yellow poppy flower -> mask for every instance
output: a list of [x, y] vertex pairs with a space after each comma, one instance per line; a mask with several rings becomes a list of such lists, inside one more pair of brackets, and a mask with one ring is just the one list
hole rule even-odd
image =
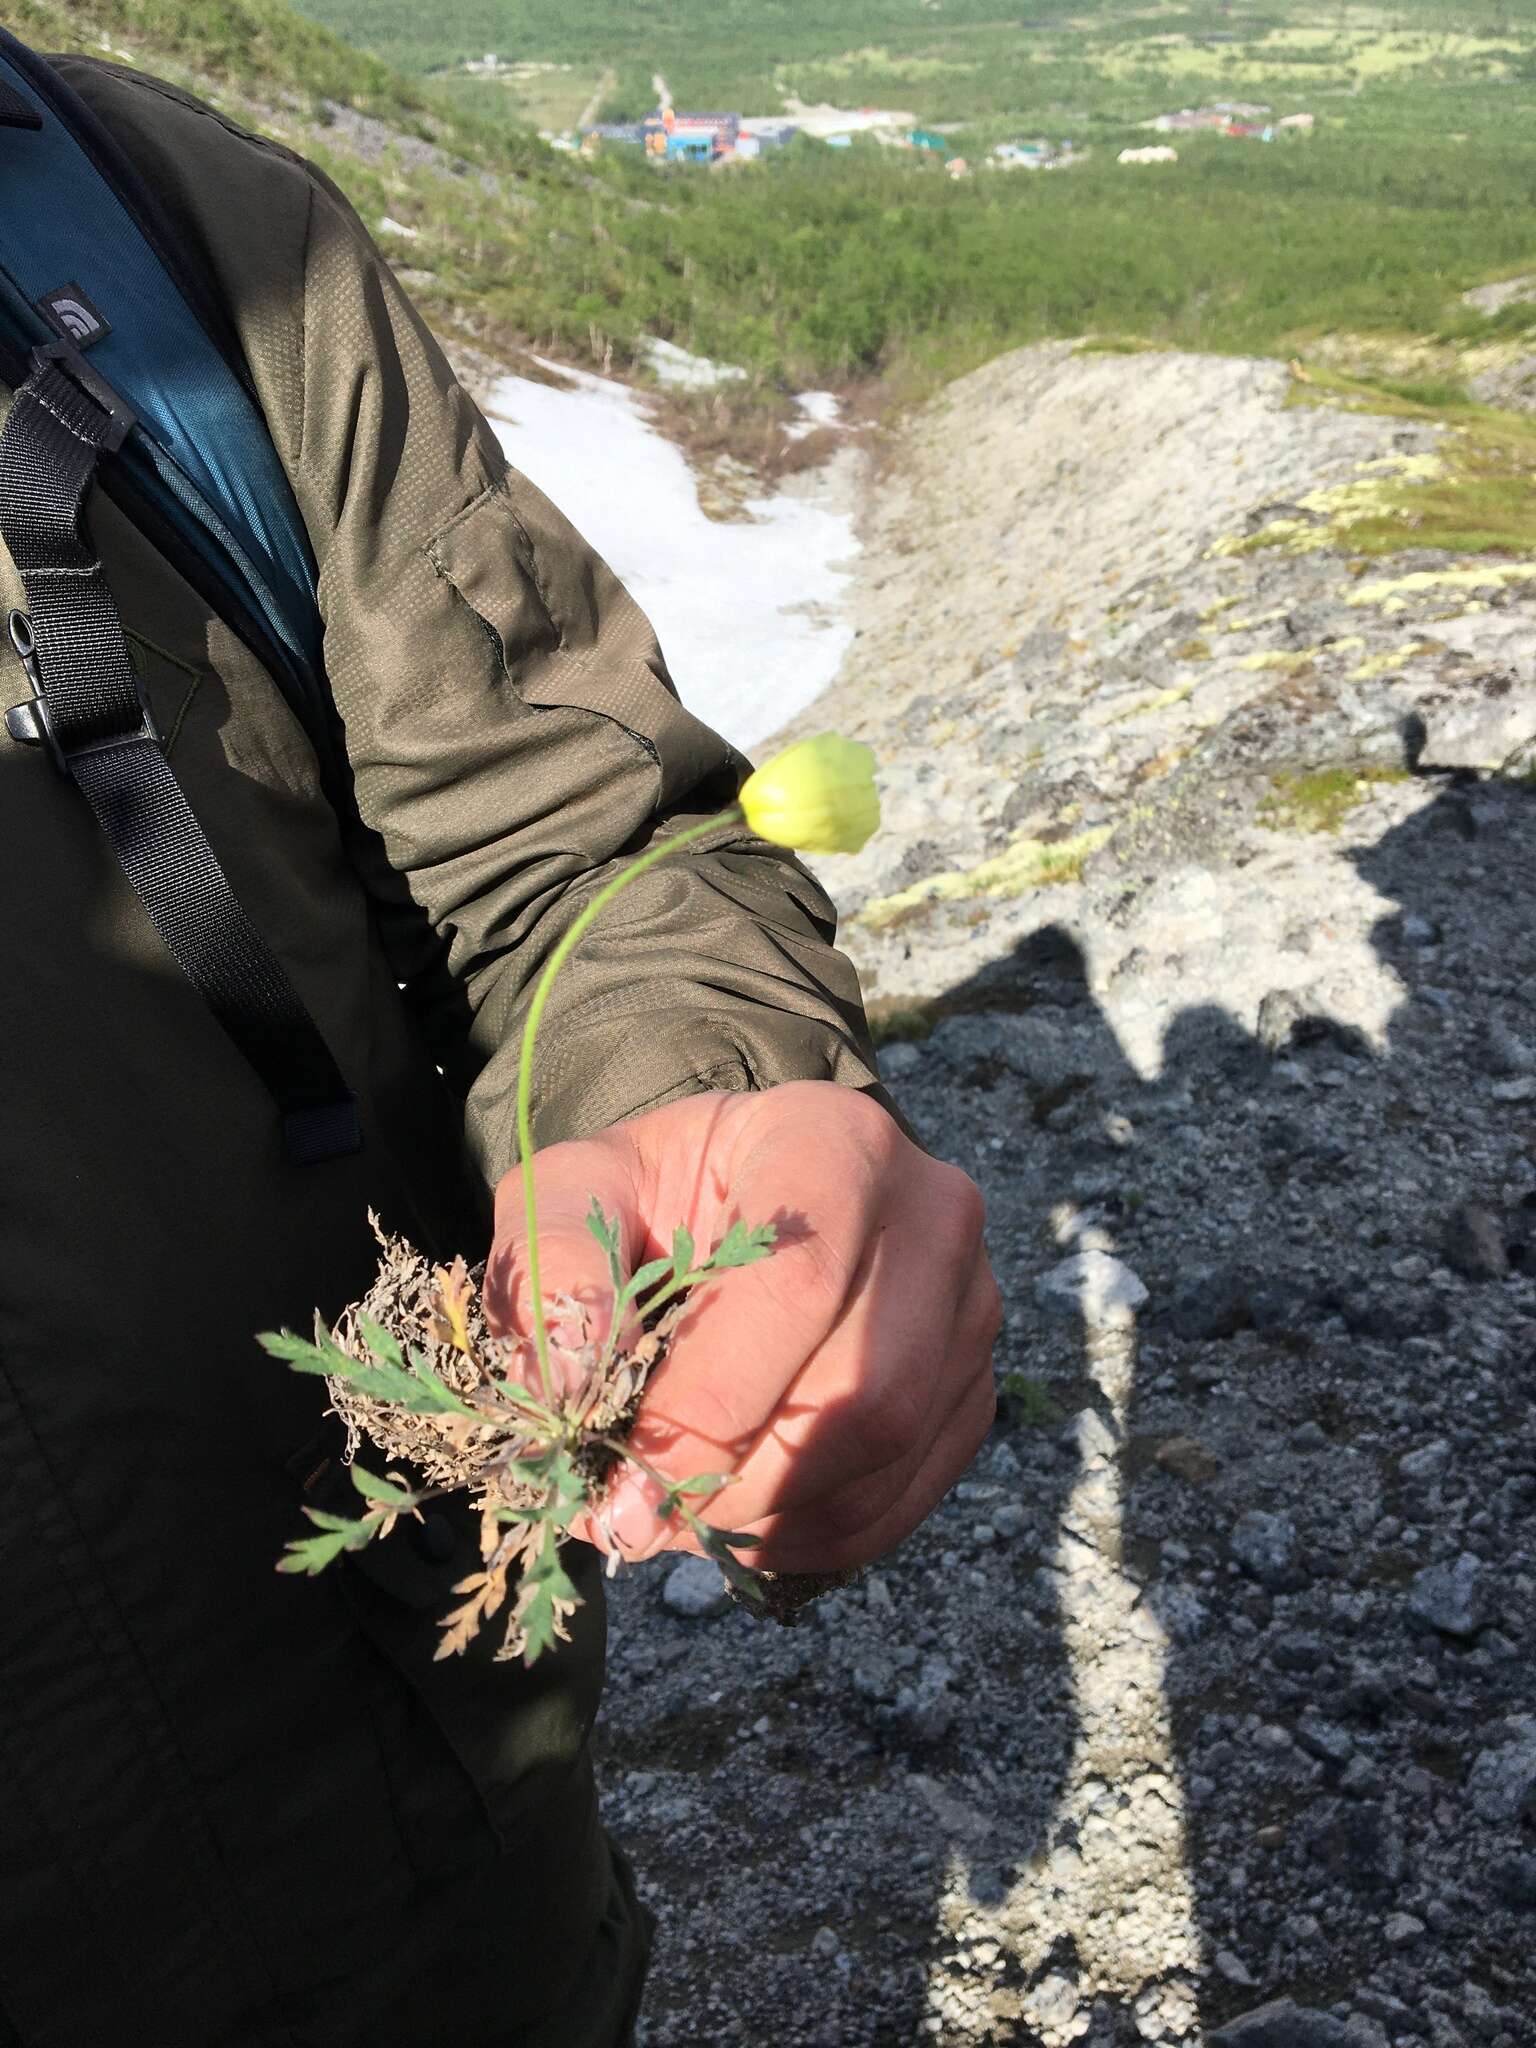
[[763, 839], [810, 853], [858, 852], [877, 829], [881, 812], [874, 780], [874, 755], [867, 745], [827, 733], [795, 743], [757, 769], [744, 784], [737, 798], [748, 825]]

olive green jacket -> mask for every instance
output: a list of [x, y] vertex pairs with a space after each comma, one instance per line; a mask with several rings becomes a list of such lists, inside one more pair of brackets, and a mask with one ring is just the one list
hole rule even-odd
[[[349, 757], [356, 814], [345, 823], [323, 794], [314, 751], [269, 675], [98, 491], [89, 516], [176, 772], [241, 902], [276, 951], [361, 1100], [363, 1154], [295, 1171], [284, 1162], [269, 1097], [159, 944], [84, 802], [39, 751], [0, 743], [0, 1484], [0, 2011], [27, 2048], [348, 2048], [360, 2044], [606, 2044], [636, 1975], [634, 1915], [615, 1903], [585, 1755], [603, 1655], [595, 1570], [576, 1643], [529, 1674], [488, 1655], [434, 1664], [436, 1617], [470, 1553], [453, 1518], [311, 1583], [272, 1570], [303, 1504], [347, 1495], [318, 1382], [288, 1374], [257, 1350], [253, 1332], [335, 1313], [370, 1277], [369, 1208], [436, 1254], [484, 1251], [489, 1189], [514, 1160], [514, 1074], [521, 1017], [535, 972], [573, 916], [627, 853], [730, 797], [745, 764], [678, 702], [644, 616], [549, 502], [513, 471], [347, 204], [317, 171], [166, 86], [92, 60], [58, 65], [130, 153], [226, 302], [318, 558], [327, 668]], [[536, 1130], [545, 1143], [695, 1091], [813, 1077], [874, 1083], [857, 991], [821, 891], [791, 858], [728, 829], [649, 874], [601, 922], [559, 985], [542, 1032]], [[20, 583], [0, 550], [0, 605], [21, 603]]]

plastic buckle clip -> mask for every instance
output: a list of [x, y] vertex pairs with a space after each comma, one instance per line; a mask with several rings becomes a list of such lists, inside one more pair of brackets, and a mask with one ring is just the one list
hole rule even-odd
[[157, 726], [140, 678], [135, 672], [133, 681], [140, 712], [138, 727], [65, 748], [55, 731], [43, 688], [35, 638], [29, 616], [18, 609], [8, 614], [7, 629], [11, 644], [21, 662], [32, 691], [31, 698], [9, 708], [4, 715], [5, 731], [13, 741], [26, 745], [46, 745], [59, 773], [70, 775], [72, 761], [144, 740], [163, 747], [163, 737]]
[[34, 347], [30, 361], [35, 372], [50, 364], [57, 365], [107, 416], [107, 426], [97, 445], [103, 453], [116, 453], [137, 423], [137, 415], [73, 343], [61, 337]]

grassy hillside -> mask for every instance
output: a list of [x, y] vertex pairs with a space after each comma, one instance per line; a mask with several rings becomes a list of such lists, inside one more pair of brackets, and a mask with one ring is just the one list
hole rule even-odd
[[[310, 13], [409, 72], [440, 70], [492, 50], [517, 63], [563, 65], [593, 84], [609, 69], [617, 76], [616, 103], [634, 108], [652, 103], [651, 75], [660, 68], [681, 102], [772, 107], [789, 90], [802, 98], [916, 107], [936, 121], [1083, 107], [1111, 98], [1111, 112], [1128, 114], [1139, 94], [1176, 84], [1207, 91], [1230, 79], [1309, 91], [1426, 66], [1472, 67], [1521, 40], [1532, 16], [1528, 0], [1476, 0], [1466, 9], [1442, 0], [1399, 0], [1392, 7], [1222, 4], [1222, 0], [1175, 0], [1132, 8], [1106, 0], [1084, 0], [1067, 18], [1039, 4], [1003, 8], [994, 0], [701, 0], [447, 0], [428, 12], [406, 0], [304, 0]], [[521, 93], [530, 81], [484, 81], [474, 88], [484, 97]]]
[[[1048, 335], [1095, 335], [1196, 348], [1310, 354], [1327, 344], [1346, 367], [1437, 337], [1431, 360], [1395, 372], [1456, 385], [1466, 364], [1526, 346], [1536, 306], [1516, 303], [1485, 319], [1459, 301], [1466, 286], [1536, 267], [1536, 0], [1473, 0], [1484, 19], [1449, 26], [1445, 8], [1414, 0], [1383, 10], [1169, 8], [1028, 33], [976, 0], [829, 0], [808, 28], [801, 0], [571, 0], [495, 8], [486, 0], [444, 0], [431, 17], [438, 36], [506, 50], [509, 24], [546, 63], [578, 50], [620, 75], [654, 39], [680, 98], [684, 41], [716, 100], [726, 99], [727, 46], [759, 104], [772, 65], [805, 92], [867, 96], [875, 48], [901, 56], [890, 77], [925, 119], [972, 109], [967, 150], [1002, 132], [1072, 132], [1092, 153], [1070, 171], [947, 179], [938, 165], [864, 145], [834, 153], [812, 143], [726, 175], [658, 172], [615, 155], [590, 165], [550, 152], [516, 121], [498, 84], [446, 94], [430, 76], [404, 76], [276, 0], [20, 0], [10, 19], [41, 47], [110, 47], [137, 63], [178, 77], [322, 160], [377, 230], [385, 215], [417, 231], [397, 249], [417, 295], [442, 328], [623, 366], [647, 333], [747, 367], [752, 377], [712, 406], [715, 430], [752, 440], [797, 387], [863, 381], [913, 395], [1007, 347]], [[1183, 136], [1177, 165], [1125, 170], [1114, 157], [1152, 112], [1222, 93], [1316, 113], [1311, 139], [1266, 145]], [[312, 0], [395, 53], [440, 59], [448, 43], [410, 44], [400, 0]], [[364, 109], [388, 125], [364, 135], [326, 103]], [[827, 51], [858, 34], [861, 69]], [[1019, 99], [1017, 121], [974, 108]]]
[[[679, 100], [773, 108], [786, 96], [909, 105], [923, 120], [961, 123], [954, 145], [974, 157], [1007, 133], [1068, 134], [1091, 151], [1088, 163], [1051, 177], [993, 176], [952, 187], [936, 170], [865, 146], [837, 158], [814, 148], [728, 178], [685, 173], [665, 179], [665, 208], [632, 211], [617, 249], [590, 231], [526, 256], [576, 295], [589, 336], [623, 351], [647, 327], [744, 364], [766, 379], [819, 380], [879, 373], [921, 383], [1036, 335], [1103, 331], [1214, 349], [1294, 350], [1322, 331], [1482, 331], [1457, 303], [1466, 285], [1536, 263], [1536, 0], [1398, 0], [1389, 8], [1290, 1], [1259, 7], [1205, 0], [1127, 10], [1091, 0], [1067, 22], [1003, 17], [994, 0], [770, 0], [445, 0], [428, 16], [401, 0], [305, 0], [313, 12], [416, 71], [433, 97], [505, 131], [529, 97], [570, 104], [606, 83], [610, 111], [648, 105], [658, 68]], [[1317, 117], [1311, 140], [1263, 147], [1209, 136], [1182, 138], [1179, 165], [1136, 172], [1113, 161], [1153, 113], [1214, 97], [1248, 98]], [[491, 48], [529, 68], [512, 79], [424, 74]], [[661, 186], [638, 168], [605, 164], [603, 192], [654, 198]], [[496, 309], [510, 320], [536, 284], [526, 261], [495, 286]]]

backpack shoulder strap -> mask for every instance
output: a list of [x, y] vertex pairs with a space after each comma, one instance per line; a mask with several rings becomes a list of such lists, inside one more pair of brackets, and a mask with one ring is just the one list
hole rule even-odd
[[336, 781], [340, 764], [335, 715], [324, 680], [316, 568], [306, 529], [253, 391], [233, 327], [207, 282], [180, 260], [139, 177], [89, 108], [53, 69], [0, 29], [0, 87], [33, 114], [32, 132], [0, 128], [0, 347], [16, 373], [37, 344], [62, 337], [73, 343], [134, 413], [138, 427], [100, 481], [129, 517], [191, 574], [189, 580], [272, 672]]
[[[212, 346], [184, 375], [148, 374], [132, 351], [124, 364], [147, 394], [151, 421], [63, 334], [32, 346], [0, 436], [0, 535], [26, 592], [28, 612], [11, 614], [10, 635], [34, 694], [4, 717], [9, 737], [45, 747], [86, 799], [160, 938], [275, 1099], [290, 1161], [302, 1165], [359, 1149], [357, 1108], [331, 1053], [278, 959], [241, 908], [168, 762], [129, 658], [122, 623], [86, 523], [86, 500], [99, 475], [138, 474], [153, 506], [169, 493], [229, 585], [237, 585], [280, 627], [283, 612], [261, 570], [284, 571], [282, 520], [262, 524], [244, 517], [266, 474], [258, 456], [283, 480], [268, 436], [249, 432], [260, 416]], [[87, 158], [55, 149], [39, 161], [63, 163], [75, 213], [60, 246], [90, 256], [97, 235], [134, 231]], [[11, 161], [58, 138], [54, 108], [31, 92], [31, 78], [12, 65], [0, 85], [39, 118], [27, 121], [0, 98], [0, 176], [11, 199]], [[196, 431], [202, 403], [209, 404], [209, 431], [193, 458], [216, 453], [236, 463], [228, 505], [214, 506], [167, 440]], [[101, 340], [105, 324], [74, 281], [50, 299], [58, 324], [84, 344]], [[9, 203], [0, 223], [0, 255], [13, 309], [41, 243], [31, 231], [20, 263]], [[151, 311], [166, 318], [172, 348], [189, 339], [174, 323], [174, 308], [190, 312], [159, 267], [140, 276], [160, 294]]]

